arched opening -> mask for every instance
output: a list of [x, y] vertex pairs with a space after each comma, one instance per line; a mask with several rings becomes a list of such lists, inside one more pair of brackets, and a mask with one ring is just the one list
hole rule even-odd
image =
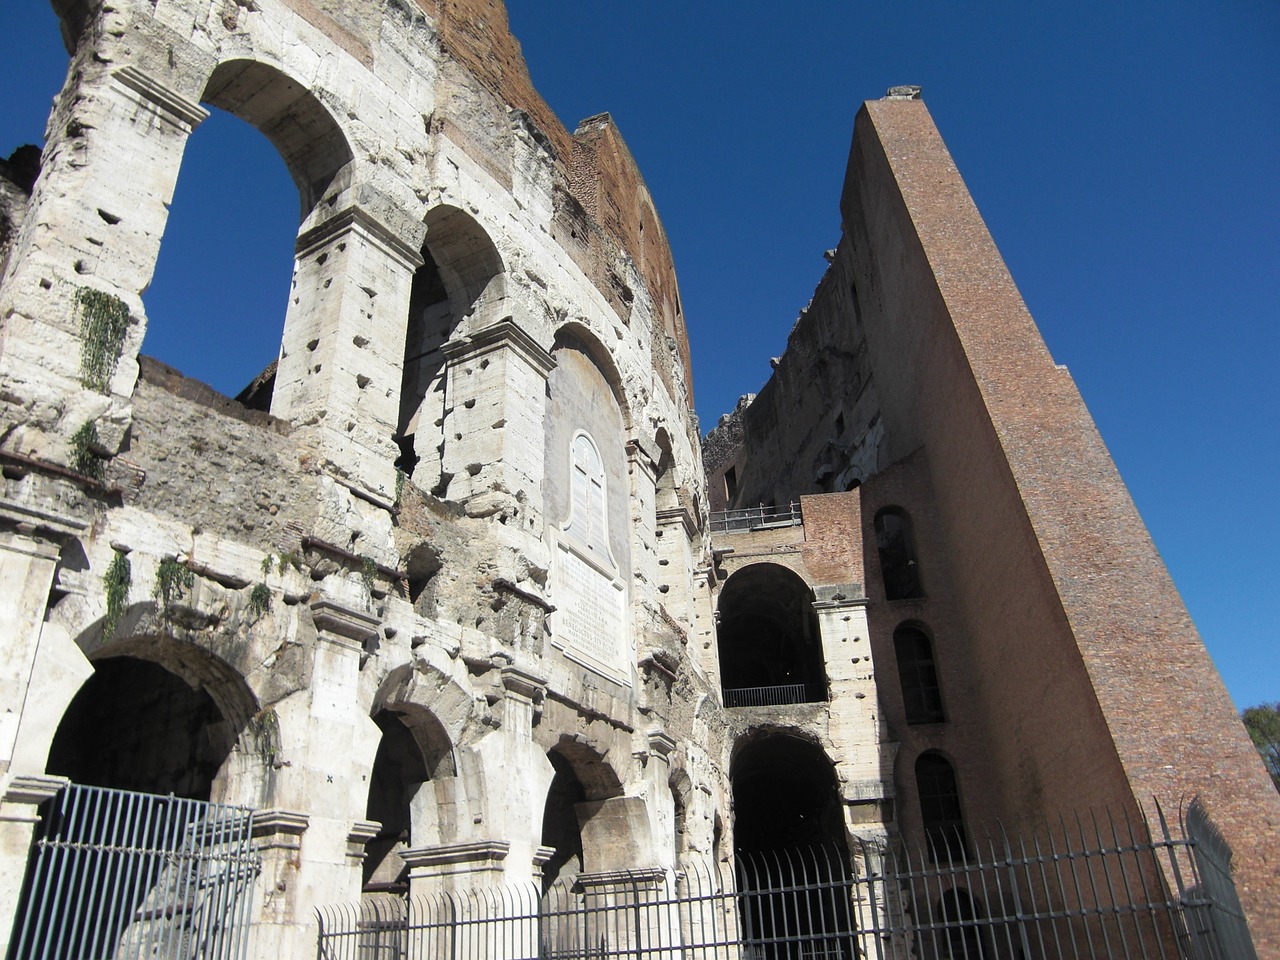
[[982, 936], [981, 922], [983, 915], [980, 906], [964, 888], [952, 888], [941, 895], [934, 909], [946, 928], [946, 952], [940, 955], [948, 960], [981, 960], [992, 955]]
[[817, 619], [812, 607], [812, 592], [796, 573], [777, 564], [762, 563], [747, 566], [731, 574], [720, 594], [718, 608], [718, 647], [725, 706], [753, 706], [826, 701], [827, 685]]
[[622, 797], [622, 784], [616, 773], [603, 756], [584, 743], [565, 736], [547, 752], [554, 774], [543, 808], [541, 845], [552, 851], [542, 870], [544, 892], [561, 879], [568, 880], [582, 872], [631, 868], [634, 863], [623, 863], [630, 857], [635, 800]]
[[547, 756], [555, 771], [544, 805], [541, 840], [541, 845], [553, 851], [542, 867], [542, 885], [544, 893], [560, 878], [569, 879], [582, 872], [583, 866], [582, 838], [576, 808], [587, 800], [586, 789], [578, 778], [571, 763], [554, 749]]
[[395, 439], [401, 451], [396, 466], [407, 474], [434, 487], [438, 481], [443, 450], [447, 376], [444, 348], [460, 324], [482, 311], [487, 312], [502, 299], [503, 264], [498, 251], [482, 227], [466, 213], [452, 206], [437, 206], [425, 218], [427, 233], [421, 253], [423, 262], [413, 276], [407, 320], [399, 414]]
[[[202, 102], [213, 110], [188, 140], [153, 280], [144, 295], [149, 321], [143, 352], [253, 409], [270, 410], [300, 221], [306, 221], [319, 201], [341, 189], [352, 154], [337, 123], [311, 91], [273, 67], [250, 60], [231, 60], [217, 66], [206, 85]], [[143, 363], [144, 377], [154, 368]], [[161, 369], [153, 375], [168, 379]]]
[[129, 656], [116, 656], [95, 661], [95, 670], [66, 711], [53, 740], [46, 769], [49, 773], [69, 777], [73, 783], [210, 801], [217, 776], [236, 745], [238, 731], [227, 720], [206, 688], [195, 686], [156, 663]]
[[691, 813], [690, 806], [693, 790], [692, 782], [687, 773], [682, 770], [677, 770], [672, 773], [668, 781], [668, 787], [670, 791], [673, 821], [673, 844], [674, 862], [679, 865], [688, 857], [691, 847], [689, 818]]
[[909, 725], [939, 723], [946, 720], [930, 637], [920, 627], [913, 624], [902, 624], [894, 632], [894, 646], [906, 721]]
[[886, 599], [891, 601], [920, 598], [923, 594], [910, 518], [902, 508], [893, 506], [884, 508], [877, 513], [874, 522], [877, 547]]
[[254, 703], [245, 686], [228, 667], [200, 651], [157, 638], [136, 638], [104, 648], [93, 662], [94, 671], [67, 708], [54, 736], [46, 766], [48, 773], [68, 777], [73, 783], [42, 805], [24, 879], [10, 955], [108, 956], [149, 943], [162, 954], [205, 929], [210, 948], [221, 953], [206, 922], [234, 932], [236, 905], [252, 875], [241, 866], [249, 852], [250, 818], [245, 809], [208, 803], [227, 786], [221, 780]]
[[412, 803], [423, 784], [431, 778], [428, 760], [414, 731], [409, 727], [403, 714], [384, 708], [372, 717], [382, 733], [369, 780], [366, 819], [379, 824], [378, 833], [366, 842], [363, 869], [363, 888], [365, 892], [388, 892], [404, 894], [408, 891], [407, 869], [400, 854], [414, 845]]
[[855, 955], [853, 916], [849, 908], [849, 862], [842, 806], [832, 763], [815, 743], [790, 733], [772, 732], [749, 739], [737, 750], [731, 765], [735, 847], [737, 856], [741, 908], [751, 947], [760, 957], [783, 958], [815, 956], [852, 959]]
[[967, 854], [967, 840], [955, 771], [946, 758], [934, 751], [926, 751], [918, 757], [915, 764], [915, 777], [921, 817], [931, 859], [940, 862], [963, 859]]
[[659, 452], [656, 475], [655, 511], [660, 512], [679, 509], [680, 503], [676, 482], [674, 458], [671, 441], [666, 430], [660, 428], [655, 437], [655, 442]]
[[731, 766], [734, 842], [735, 850], [751, 853], [803, 847], [828, 846], [844, 851], [846, 847], [843, 814], [832, 764], [819, 747], [808, 739], [784, 732], [770, 732], [747, 739], [736, 752]]

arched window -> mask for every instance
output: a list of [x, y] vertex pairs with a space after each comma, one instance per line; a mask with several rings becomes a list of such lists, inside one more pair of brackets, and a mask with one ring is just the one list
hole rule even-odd
[[585, 432], [580, 432], [574, 437], [571, 447], [571, 500], [570, 521], [564, 532], [574, 536], [597, 557], [605, 562], [609, 557], [604, 463], [593, 441]]
[[936, 862], [962, 859], [966, 856], [967, 844], [956, 778], [953, 767], [941, 754], [931, 751], [920, 754], [915, 765], [916, 784], [922, 820], [931, 859]]
[[719, 596], [717, 633], [724, 704], [729, 707], [742, 707], [821, 702], [828, 697], [826, 670], [817, 621], [812, 606], [813, 596], [808, 586], [795, 572], [774, 563], [756, 563], [743, 567], [730, 576]]
[[918, 627], [904, 623], [895, 630], [893, 640], [907, 724], [924, 724], [944, 722], [945, 718], [930, 638]]
[[919, 598], [923, 596], [910, 518], [900, 507], [885, 507], [877, 513], [874, 524], [882, 577], [887, 601]]

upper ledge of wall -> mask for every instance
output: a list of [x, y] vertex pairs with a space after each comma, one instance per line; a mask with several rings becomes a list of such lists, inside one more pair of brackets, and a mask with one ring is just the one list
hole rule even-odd
[[[608, 113], [585, 119], [571, 135], [534, 87], [518, 40], [511, 34], [505, 5], [497, 0], [415, 0], [419, 7], [436, 22], [442, 48], [500, 101], [524, 113], [543, 134], [568, 177], [573, 197], [606, 235], [633, 260], [652, 299], [663, 335], [675, 339], [686, 382], [690, 383], [691, 359], [671, 252], [654, 204], [632, 155]], [[615, 285], [604, 272], [592, 278], [608, 297]], [[657, 336], [655, 350], [663, 345]]]

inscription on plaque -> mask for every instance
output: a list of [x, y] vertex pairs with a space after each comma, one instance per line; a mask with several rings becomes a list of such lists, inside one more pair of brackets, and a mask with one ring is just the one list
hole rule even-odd
[[557, 548], [554, 630], [556, 640], [569, 655], [615, 679], [626, 681], [622, 649], [624, 636], [623, 591], [621, 583], [579, 556], [572, 546], [562, 542]]

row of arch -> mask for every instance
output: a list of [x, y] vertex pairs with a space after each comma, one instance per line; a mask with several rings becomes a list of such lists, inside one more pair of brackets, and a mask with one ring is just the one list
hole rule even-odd
[[[67, 707], [53, 737], [45, 772], [83, 784], [202, 800], [253, 799], [229, 794], [228, 779], [256, 759], [270, 765], [280, 747], [249, 687], [231, 666], [198, 646], [169, 638], [139, 636], [90, 650], [93, 671]], [[754, 851], [820, 844], [845, 846], [843, 815], [832, 763], [813, 739], [785, 729], [761, 728], [744, 735], [734, 749], [729, 773], [733, 799], [733, 836], [736, 849]], [[465, 759], [431, 707], [413, 701], [404, 686], [412, 680], [394, 673], [384, 680], [371, 715], [380, 735], [371, 766], [365, 817], [382, 825], [367, 844], [363, 878], [368, 889], [400, 889], [405, 881], [399, 851], [441, 839], [413, 836], [413, 804], [423, 786], [461, 776]], [[583, 868], [583, 849], [576, 809], [581, 804], [622, 796], [624, 783], [608, 762], [578, 741], [561, 738], [546, 755], [554, 773], [543, 811], [541, 844], [555, 851], [543, 872], [548, 879]], [[691, 852], [685, 833], [695, 791], [688, 774], [678, 767], [671, 774], [669, 785], [677, 856]], [[722, 856], [726, 830], [717, 812], [710, 844], [699, 840], [699, 852]]]

